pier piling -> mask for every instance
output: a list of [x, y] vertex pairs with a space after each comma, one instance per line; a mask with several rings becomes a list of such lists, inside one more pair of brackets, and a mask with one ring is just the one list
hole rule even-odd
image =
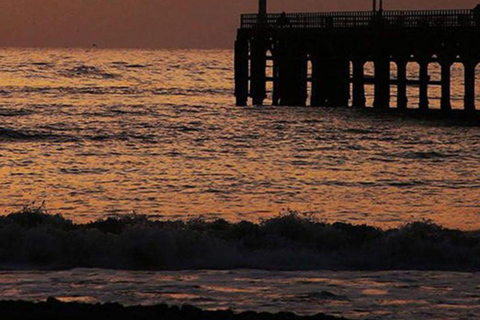
[[347, 106], [350, 96], [350, 67], [349, 60], [342, 57], [336, 57], [327, 61], [328, 68], [327, 77], [328, 75], [327, 88], [327, 105], [335, 107]]
[[476, 107], [475, 106], [475, 71], [477, 63], [473, 60], [469, 59], [464, 62], [464, 78], [465, 86], [464, 103], [464, 107], [465, 111], [470, 112], [474, 112]]
[[430, 77], [428, 71], [428, 69], [429, 61], [423, 59], [419, 61], [419, 109], [423, 111], [427, 111], [429, 108], [429, 103], [428, 90]]
[[250, 92], [250, 96], [252, 97], [253, 105], [259, 106], [263, 105], [264, 100], [266, 97], [266, 50], [264, 38], [260, 37], [251, 41], [251, 69]]
[[281, 47], [279, 54], [279, 91], [280, 105], [285, 106], [305, 106], [307, 97], [307, 71], [308, 63], [306, 51], [294, 40], [285, 41]]
[[326, 61], [319, 56], [315, 56], [312, 60], [312, 82], [311, 89], [312, 87], [311, 100], [311, 106], [325, 106], [327, 99], [327, 84], [329, 80], [328, 76], [326, 71], [327, 67]]
[[235, 86], [236, 106], [246, 106], [248, 101], [248, 82], [249, 84], [248, 75], [249, 71], [248, 60], [248, 54], [249, 56], [248, 47], [248, 42], [239, 38], [235, 43]]
[[365, 61], [362, 59], [357, 59], [352, 62], [353, 68], [353, 74], [352, 99], [352, 103], [353, 107], [362, 108], [366, 106], [365, 88], [364, 69]]
[[390, 102], [390, 62], [388, 58], [384, 56], [382, 56], [375, 59], [374, 63], [375, 73], [375, 83], [374, 104], [374, 108], [381, 109], [388, 109]]
[[407, 59], [399, 59], [396, 61], [397, 69], [397, 108], [400, 110], [406, 110], [408, 106], [407, 87]]
[[451, 110], [452, 109], [451, 104], [451, 72], [452, 62], [449, 60], [445, 60], [441, 62], [441, 110], [447, 112]]

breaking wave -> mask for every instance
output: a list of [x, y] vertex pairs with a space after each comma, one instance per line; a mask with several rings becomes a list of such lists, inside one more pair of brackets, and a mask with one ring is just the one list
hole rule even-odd
[[415, 222], [396, 229], [384, 230], [364, 225], [358, 226], [342, 223], [327, 224], [293, 213], [287, 214], [258, 223], [245, 222], [231, 223], [224, 220], [206, 221], [200, 218], [187, 221], [154, 221], [142, 216], [129, 216], [118, 218], [110, 218], [86, 224], [76, 224], [58, 215], [48, 215], [43, 209], [25, 209], [20, 212], [0, 217], [0, 267], [4, 269], [65, 269], [77, 267], [146, 270], [215, 269], [314, 270], [435, 270], [480, 271], [480, 231], [449, 230], [429, 222]]

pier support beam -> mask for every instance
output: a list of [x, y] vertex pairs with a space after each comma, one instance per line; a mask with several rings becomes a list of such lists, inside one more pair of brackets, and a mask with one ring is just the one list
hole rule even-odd
[[398, 82], [397, 87], [397, 109], [402, 110], [406, 110], [408, 105], [407, 88], [407, 60], [402, 59], [396, 61], [398, 74], [397, 75], [397, 80]]
[[358, 108], [365, 108], [366, 104], [364, 77], [364, 70], [365, 60], [353, 60], [353, 75], [352, 102], [352, 106]]
[[429, 84], [429, 80], [428, 67], [429, 63], [428, 60], [423, 60], [419, 61], [420, 70], [419, 75], [419, 109], [423, 111], [427, 111], [429, 108], [428, 88]]
[[248, 53], [248, 42], [242, 39], [238, 39], [235, 43], [235, 55], [234, 59], [235, 71], [235, 88], [236, 106], [246, 106], [248, 101], [248, 72], [249, 74], [248, 65], [249, 60]]
[[441, 110], [445, 112], [447, 112], [451, 111], [452, 107], [451, 106], [451, 67], [453, 63], [449, 60], [443, 60], [445, 61], [441, 61], [441, 92], [442, 92], [441, 99]]
[[463, 63], [464, 64], [465, 88], [464, 103], [464, 107], [465, 111], [470, 112], [474, 112], [476, 108], [475, 105], [475, 70], [477, 62], [472, 60], [468, 60]]
[[375, 72], [375, 91], [374, 108], [381, 109], [388, 109], [390, 102], [390, 62], [388, 57], [381, 57], [374, 60]]
[[258, 38], [252, 40], [251, 45], [251, 68], [250, 95], [253, 101], [253, 105], [257, 105], [259, 106], [263, 105], [264, 100], [266, 97], [266, 49], [265, 42], [262, 36]]
[[302, 47], [302, 46], [296, 43], [286, 43], [288, 44], [283, 44], [279, 53], [279, 91], [280, 105], [285, 106], [305, 106], [307, 97], [308, 65], [307, 53]]

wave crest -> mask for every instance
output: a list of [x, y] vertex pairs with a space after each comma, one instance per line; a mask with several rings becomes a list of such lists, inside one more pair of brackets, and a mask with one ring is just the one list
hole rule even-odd
[[119, 218], [110, 218], [86, 224], [76, 224], [58, 215], [49, 215], [41, 209], [28, 209], [0, 218], [0, 266], [4, 268], [66, 268], [81, 267], [148, 270], [207, 269], [228, 269], [245, 268], [273, 270], [319, 270], [323, 269], [354, 270], [398, 270], [402, 269], [474, 271], [480, 270], [480, 231], [470, 232], [447, 229], [429, 222], [416, 222], [397, 229], [383, 230], [368, 226], [358, 226], [342, 223], [327, 224], [292, 213], [267, 220], [258, 224], [247, 222], [231, 223], [224, 220], [208, 221], [197, 219], [186, 221], [153, 221], [143, 216], [131, 216]]

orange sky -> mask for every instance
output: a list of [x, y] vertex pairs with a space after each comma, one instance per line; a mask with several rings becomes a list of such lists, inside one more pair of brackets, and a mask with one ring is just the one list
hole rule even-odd
[[[256, 10], [258, 0], [0, 0], [0, 46], [53, 47], [90, 47], [94, 42], [100, 47], [192, 48], [231, 48], [237, 25], [240, 12], [251, 12]], [[370, 9], [372, 0], [270, 0], [270, 9], [274, 11], [292, 11], [351, 10]], [[426, 8], [472, 8], [479, 0], [385, 0], [387, 9]]]

